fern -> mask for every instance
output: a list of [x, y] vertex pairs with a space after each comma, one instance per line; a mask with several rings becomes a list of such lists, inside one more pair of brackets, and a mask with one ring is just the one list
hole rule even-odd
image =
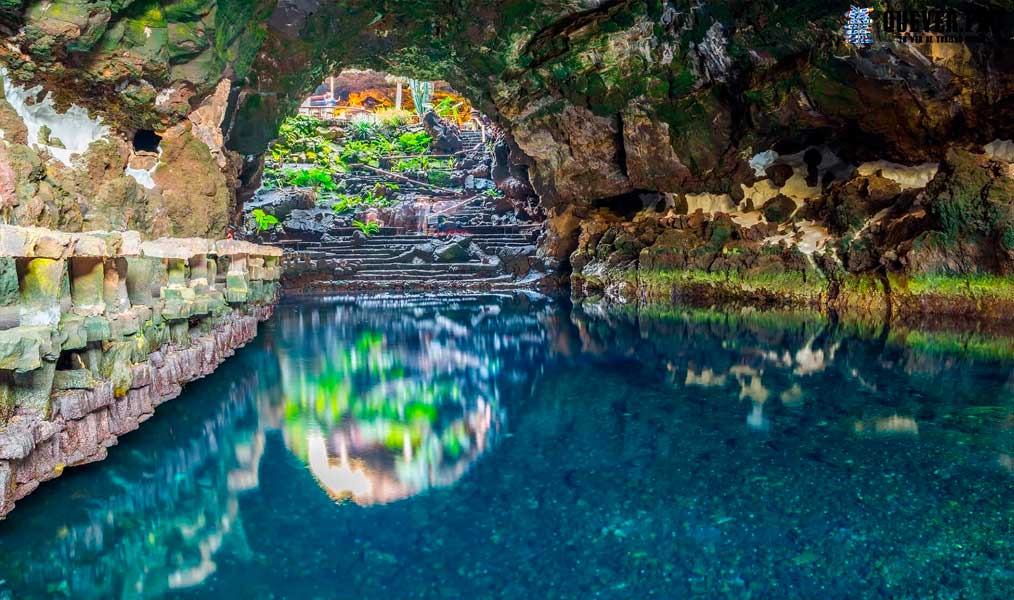
[[397, 140], [397, 145], [400, 150], [407, 154], [422, 154], [426, 152], [432, 140], [431, 136], [425, 132], [422, 131], [413, 133], [403, 133]]
[[279, 219], [273, 215], [267, 213], [261, 209], [254, 209], [252, 213], [257, 225], [259, 231], [267, 231], [280, 225]]
[[352, 220], [352, 226], [368, 237], [380, 233], [380, 225], [375, 221], [364, 222], [357, 220]]

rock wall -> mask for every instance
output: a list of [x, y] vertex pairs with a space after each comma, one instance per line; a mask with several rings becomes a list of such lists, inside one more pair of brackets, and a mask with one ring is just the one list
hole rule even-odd
[[182, 384], [211, 373], [221, 362], [256, 335], [258, 322], [271, 316], [280, 272], [280, 250], [242, 242], [168, 238], [142, 243], [137, 232], [75, 234], [0, 225], [0, 445], [0, 517], [14, 509], [14, 503], [35, 490], [40, 483], [60, 475], [65, 468], [103, 459], [117, 437], [138, 427], [162, 403], [181, 394]]
[[987, 149], [981, 155], [952, 149], [941, 163], [909, 167], [887, 163], [845, 164], [831, 154], [811, 149], [818, 158], [814, 186], [807, 182], [807, 167], [792, 157], [771, 156], [763, 174], [749, 187], [742, 185], [743, 200], [737, 203], [726, 195], [643, 195], [638, 207], [645, 206], [629, 219], [605, 208], [583, 213], [578, 246], [571, 256], [573, 293], [577, 299], [604, 299], [619, 303], [716, 305], [729, 303], [815, 308], [876, 316], [883, 320], [931, 315], [957, 315], [1003, 320], [1014, 319], [1014, 248], [1010, 245], [1014, 222], [1014, 165], [1007, 156]]
[[[152, 190], [109, 183], [113, 201], [80, 201], [81, 211], [48, 209], [62, 190], [36, 167], [14, 212], [70, 229], [105, 205], [130, 206], [152, 232], [175, 231], [187, 235], [220, 230], [234, 209], [234, 192], [257, 180], [258, 159], [280, 122], [326, 74], [349, 65], [450, 82], [507, 131], [509, 146], [528, 163], [533, 186], [554, 216], [541, 248], [542, 259], [566, 272], [580, 232], [590, 240], [601, 225], [581, 223], [600, 208], [610, 208], [635, 230], [631, 207], [642, 193], [670, 194], [707, 214], [763, 211], [764, 227], [749, 234], [729, 230], [730, 239], [770, 243], [776, 237], [809, 238], [786, 256], [732, 265], [738, 271], [786, 261], [790, 272], [818, 271], [833, 282], [800, 293], [824, 305], [836, 298], [835, 272], [862, 273], [860, 287], [896, 276], [945, 278], [928, 286], [944, 296], [953, 276], [1009, 294], [1011, 267], [1009, 201], [994, 193], [986, 206], [962, 195], [970, 182], [946, 169], [972, 161], [988, 172], [996, 156], [983, 151], [990, 143], [1001, 155], [1014, 137], [1014, 74], [1009, 1], [946, 2], [980, 25], [978, 38], [967, 43], [914, 43], [878, 30], [870, 48], [847, 46], [842, 31], [849, 1], [790, 3], [771, 0], [455, 1], [285, 0], [189, 2], [175, 1], [33, 0], [0, 12], [9, 40], [0, 50], [12, 86], [44, 85], [58, 111], [77, 104], [104, 118], [115, 138], [130, 139], [137, 130], [169, 131], [179, 147], [190, 148], [190, 137], [209, 148], [168, 155], [192, 167], [157, 166]], [[710, 218], [681, 243], [697, 255], [715, 256], [728, 223]], [[825, 229], [834, 239], [821, 245], [841, 246], [829, 260], [843, 268], [824, 266], [809, 246], [820, 241]], [[9, 124], [10, 155], [25, 155], [19, 125], [0, 111], [0, 125]], [[891, 218], [867, 224], [872, 207], [892, 210]], [[132, 174], [150, 167], [151, 156], [138, 158]], [[733, 272], [712, 260], [707, 273]], [[206, 134], [215, 124], [221, 114], [222, 136]], [[579, 272], [578, 287], [597, 275]], [[638, 242], [644, 247], [656, 244], [650, 235]], [[943, 174], [928, 185], [933, 167]], [[854, 242], [880, 250], [863, 253]], [[728, 249], [754, 256], [753, 248]], [[217, 169], [195, 168], [212, 160]]]

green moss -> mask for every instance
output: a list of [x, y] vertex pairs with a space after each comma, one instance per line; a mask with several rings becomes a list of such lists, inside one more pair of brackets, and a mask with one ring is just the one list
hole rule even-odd
[[1006, 229], [1001, 237], [1001, 243], [1006, 250], [1014, 252], [1014, 225]]
[[902, 279], [897, 277], [891, 277], [892, 289], [896, 287], [915, 295], [954, 296], [988, 298], [999, 298], [1014, 301], [1014, 278], [984, 274], [955, 275], [931, 274], [929, 275], [918, 275]]
[[20, 294], [18, 278], [15, 260], [10, 257], [0, 257], [0, 306], [10, 306], [18, 303], [20, 299]]
[[638, 274], [638, 282], [646, 297], [668, 299], [671, 291], [680, 289], [697, 290], [707, 295], [708, 289], [720, 298], [734, 298], [746, 301], [757, 300], [761, 301], [780, 300], [790, 303], [807, 303], [820, 301], [827, 291], [827, 281], [820, 274], [789, 271], [774, 273], [743, 273], [734, 271], [709, 272], [698, 269], [668, 271], [656, 270], [641, 270]]

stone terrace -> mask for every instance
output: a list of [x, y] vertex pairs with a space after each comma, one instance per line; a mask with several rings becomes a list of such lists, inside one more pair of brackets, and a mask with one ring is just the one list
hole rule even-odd
[[142, 241], [137, 232], [67, 234], [43, 229], [0, 226], [0, 518], [42, 482], [59, 476], [64, 468], [104, 459], [107, 447], [152, 415], [156, 406], [180, 394], [182, 384], [211, 373], [222, 361], [255, 336], [258, 322], [271, 316], [277, 295], [281, 250], [240, 241], [214, 241], [197, 238]]

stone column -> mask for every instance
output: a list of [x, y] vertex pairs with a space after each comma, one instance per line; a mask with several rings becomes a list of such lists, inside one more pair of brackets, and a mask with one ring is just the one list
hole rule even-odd
[[153, 307], [155, 303], [155, 298], [152, 292], [153, 282], [157, 281], [157, 273], [156, 264], [161, 261], [146, 257], [132, 256], [125, 259], [127, 267], [126, 276], [126, 286], [130, 304], [137, 306], [141, 305]]
[[64, 282], [66, 265], [64, 260], [49, 258], [28, 258], [19, 260], [18, 270], [22, 303], [20, 325], [57, 325], [60, 320], [60, 303]]
[[105, 312], [106, 307], [103, 295], [104, 289], [105, 272], [103, 258], [88, 256], [86, 257], [71, 257], [70, 262], [70, 282], [74, 313], [83, 316], [91, 316], [100, 315]]

